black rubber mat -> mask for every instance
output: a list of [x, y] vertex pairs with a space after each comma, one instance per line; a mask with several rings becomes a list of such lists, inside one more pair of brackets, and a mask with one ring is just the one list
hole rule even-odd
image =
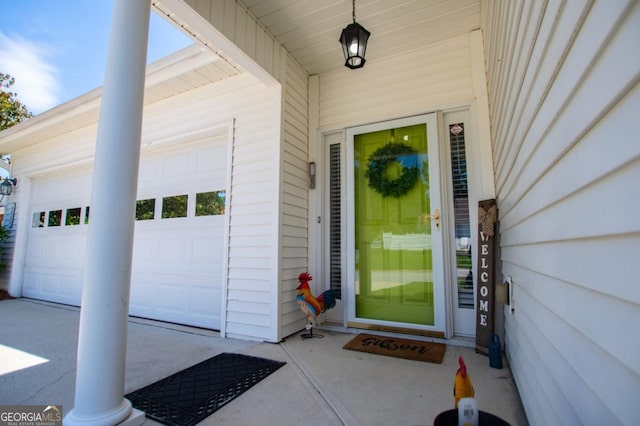
[[146, 416], [161, 423], [174, 426], [192, 426], [207, 417], [287, 363], [262, 358], [232, 353], [223, 353], [126, 395], [134, 407], [145, 412]]

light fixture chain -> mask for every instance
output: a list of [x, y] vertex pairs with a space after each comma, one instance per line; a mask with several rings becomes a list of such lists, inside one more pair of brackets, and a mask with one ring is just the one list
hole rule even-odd
[[356, 20], [355, 5], [355, 0], [353, 0], [352, 5], [352, 9], [353, 21], [355, 24]]

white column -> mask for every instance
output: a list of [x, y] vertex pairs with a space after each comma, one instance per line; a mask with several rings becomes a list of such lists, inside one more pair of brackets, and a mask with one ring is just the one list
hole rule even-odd
[[115, 425], [138, 415], [124, 395], [125, 364], [135, 208], [140, 152], [144, 87], [150, 8], [150, 0], [115, 0], [112, 21], [109, 48], [97, 135], [87, 243], [87, 257], [83, 284], [74, 408], [64, 418], [64, 425]]

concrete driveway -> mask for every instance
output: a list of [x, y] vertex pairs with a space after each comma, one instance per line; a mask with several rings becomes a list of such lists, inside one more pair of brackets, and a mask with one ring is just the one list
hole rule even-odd
[[[488, 358], [469, 348], [448, 345], [443, 364], [434, 364], [343, 350], [342, 346], [352, 338], [353, 334], [324, 330], [319, 331], [325, 338], [303, 340], [297, 334], [278, 344], [260, 343], [220, 338], [216, 332], [132, 318], [129, 327], [125, 393], [130, 392], [222, 352], [234, 352], [284, 361], [286, 365], [203, 421], [201, 425], [381, 425], [431, 425], [438, 413], [454, 407], [452, 390], [458, 355], [463, 355], [472, 379], [479, 408], [498, 416], [515, 426], [527, 424], [511, 373], [506, 362], [503, 369], [490, 369]], [[62, 404], [65, 415], [73, 407], [79, 312], [78, 308], [25, 299], [0, 300], [0, 405]], [[153, 421], [147, 420], [145, 424], [156, 425]]]

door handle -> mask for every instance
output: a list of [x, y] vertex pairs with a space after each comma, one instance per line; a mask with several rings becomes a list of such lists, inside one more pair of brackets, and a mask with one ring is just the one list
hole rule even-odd
[[431, 216], [428, 212], [423, 215], [423, 221], [426, 225], [430, 220], [434, 220], [435, 225], [436, 229], [440, 229], [440, 213], [439, 209], [435, 209], [435, 210]]

